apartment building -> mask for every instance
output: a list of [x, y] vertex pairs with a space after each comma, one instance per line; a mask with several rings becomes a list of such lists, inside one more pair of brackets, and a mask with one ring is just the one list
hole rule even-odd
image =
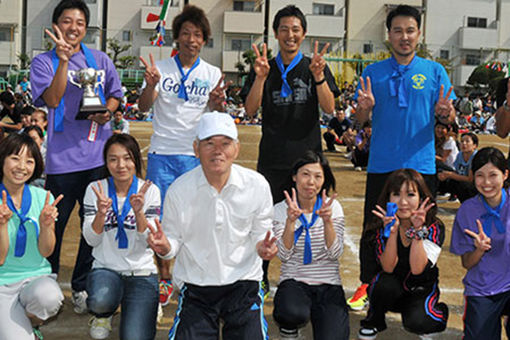
[[18, 55], [21, 53], [22, 39], [22, 30], [23, 26], [22, 21], [22, 1], [18, 0], [1, 0], [0, 3], [0, 74], [5, 74], [11, 65], [17, 64]]

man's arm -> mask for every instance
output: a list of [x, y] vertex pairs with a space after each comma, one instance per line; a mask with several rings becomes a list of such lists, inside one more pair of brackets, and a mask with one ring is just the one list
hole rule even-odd
[[360, 78], [360, 87], [358, 90], [358, 95], [357, 100], [358, 104], [355, 111], [355, 115], [356, 119], [361, 125], [370, 119], [370, 115], [375, 104], [375, 98], [372, 92], [371, 80], [369, 76], [366, 77], [366, 86], [362, 75]]
[[150, 60], [150, 66], [144, 58], [140, 56], [140, 60], [144, 65], [146, 70], [144, 74], [144, 78], [146, 83], [146, 87], [143, 90], [139, 98], [138, 106], [141, 112], [145, 112], [149, 111], [158, 96], [158, 91], [155, 89], [161, 78], [161, 75], [155, 64], [154, 58], [152, 54], [149, 54]]
[[497, 135], [502, 138], [506, 138], [510, 131], [510, 107], [504, 102], [509, 103], [510, 101], [510, 78], [507, 79], [509, 80], [505, 79], [499, 83], [497, 88], [496, 97], [498, 108], [495, 114], [496, 123], [495, 123]]
[[256, 58], [253, 67], [253, 71], [255, 75], [255, 79], [245, 100], [244, 103], [246, 113], [250, 118], [254, 116], [261, 105], [263, 96], [264, 85], [267, 78], [270, 70], [270, 66], [267, 57], [267, 47], [264, 42], [263, 47], [262, 56], [258, 48], [255, 44], [252, 44], [252, 47], [256, 55]]

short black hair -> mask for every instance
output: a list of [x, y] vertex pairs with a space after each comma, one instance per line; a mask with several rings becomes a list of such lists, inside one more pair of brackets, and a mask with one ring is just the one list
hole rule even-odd
[[304, 15], [300, 9], [294, 5], [289, 5], [279, 10], [276, 14], [273, 21], [273, 28], [274, 32], [277, 32], [280, 22], [283, 17], [292, 17], [292, 16], [296, 17], [301, 21], [301, 25], [305, 33], [307, 30], [307, 24], [306, 19]]
[[304, 153], [302, 157], [298, 158], [294, 164], [292, 170], [289, 183], [290, 183], [289, 188], [295, 187], [295, 183], [292, 178], [297, 173], [300, 168], [308, 164], [320, 163], [320, 164], [324, 174], [324, 182], [320, 191], [321, 194], [324, 189], [327, 195], [331, 189], [335, 191], [336, 181], [328, 161], [322, 154], [314, 151], [309, 150]]
[[9, 91], [5, 91], [1, 93], [0, 94], [0, 101], [10, 106], [11, 105], [15, 103], [14, 95], [10, 92]]
[[473, 158], [471, 168], [474, 175], [480, 168], [489, 163], [493, 164], [497, 168], [504, 174], [507, 169], [507, 162], [503, 153], [499, 149], [492, 147], [484, 147], [477, 152]]
[[23, 107], [21, 111], [21, 115], [25, 115], [30, 116], [35, 110], [35, 108], [34, 107], [30, 105], [27, 105]]
[[470, 137], [474, 144], [477, 146], [479, 145], [479, 140], [476, 134], [475, 134], [471, 132], [466, 132], [461, 135], [461, 139], [465, 136], [466, 136]]
[[[34, 172], [27, 182], [30, 182], [38, 178], [42, 175], [44, 168], [44, 162], [38, 146], [32, 138], [28, 134], [22, 133], [23, 134], [11, 133], [7, 137], [0, 141], [0, 166], [2, 170], [7, 157], [14, 154], [19, 154], [24, 147], [26, 147], [29, 155], [30, 155], [34, 158], [35, 162]], [[0, 181], [3, 180], [3, 169], [0, 173]]]
[[134, 164], [135, 164], [136, 174], [138, 177], [142, 177], [142, 158], [140, 148], [138, 143], [134, 137], [128, 134], [120, 133], [122, 134], [113, 134], [106, 142], [103, 151], [103, 158], [105, 165], [105, 169], [107, 176], [111, 176], [111, 174], [106, 166], [107, 162], [107, 154], [110, 147], [115, 144], [119, 144], [126, 148]]
[[390, 28], [391, 30], [392, 21], [395, 17], [399, 16], [412, 17], [416, 20], [418, 28], [419, 29], [420, 29], [421, 23], [421, 16], [419, 10], [414, 7], [407, 5], [399, 5], [388, 14], [386, 21], [386, 26], [389, 32]]
[[44, 134], [40, 127], [36, 125], [32, 125], [27, 127], [23, 130], [23, 133], [29, 135], [30, 130], [31, 131], [35, 131], [39, 136], [42, 140], [44, 138]]
[[70, 9], [76, 9], [80, 10], [84, 14], [86, 22], [86, 26], [88, 27], [90, 18], [90, 12], [88, 7], [83, 0], [62, 0], [55, 8], [53, 12], [52, 19], [53, 24], [57, 24], [60, 17], [65, 10]]
[[177, 41], [182, 25], [186, 22], [190, 22], [194, 25], [200, 28], [202, 32], [204, 42], [208, 42], [209, 38], [211, 34], [210, 24], [204, 11], [200, 8], [196, 6], [190, 5], [186, 5], [183, 9], [183, 11], [175, 17], [172, 23], [173, 39]]

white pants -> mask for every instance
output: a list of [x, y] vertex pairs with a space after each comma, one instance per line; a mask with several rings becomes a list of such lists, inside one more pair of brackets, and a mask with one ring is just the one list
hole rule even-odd
[[0, 286], [0, 339], [33, 340], [34, 336], [32, 326], [27, 314], [33, 315], [42, 320], [45, 320], [57, 314], [62, 304], [64, 297], [54, 275], [32, 277], [15, 283]]

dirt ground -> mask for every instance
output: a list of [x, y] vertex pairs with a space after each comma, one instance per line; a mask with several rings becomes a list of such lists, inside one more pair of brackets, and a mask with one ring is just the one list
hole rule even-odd
[[[344, 156], [343, 147], [336, 153], [326, 153], [331, 164], [337, 181], [338, 200], [342, 205], [346, 216], [345, 245], [344, 252], [339, 262], [342, 281], [346, 296], [351, 296], [358, 284], [359, 268], [358, 249], [361, 226], [366, 173], [354, 171], [353, 166]], [[70, 277], [76, 254], [80, 231], [76, 208], [66, 230], [61, 258], [61, 272], [58, 279], [64, 291], [66, 299], [62, 310], [56, 319], [41, 328], [45, 339], [56, 340], [72, 339], [76, 340], [89, 339], [88, 330], [89, 315], [77, 315], [73, 311], [70, 299]], [[458, 257], [450, 254], [448, 250], [453, 219], [459, 203], [440, 203], [439, 215], [447, 227], [447, 235], [439, 261], [441, 300], [448, 304], [450, 312], [447, 331], [436, 336], [437, 339], [458, 339], [462, 337], [463, 289], [462, 279], [465, 273]], [[241, 150], [237, 163], [249, 168], [255, 168], [258, 152], [258, 145], [260, 137], [260, 126], [239, 126]], [[268, 322], [270, 339], [278, 339], [278, 330], [272, 318], [273, 296], [278, 282], [279, 272], [279, 262], [276, 258], [270, 265], [270, 281], [272, 288], [272, 293], [265, 305], [265, 315]], [[399, 315], [390, 313], [387, 317], [388, 329], [379, 335], [377, 339], [418, 339], [418, 337], [407, 332], [402, 328]], [[139, 142], [146, 160], [146, 156], [152, 131], [151, 123], [141, 122], [131, 123], [131, 132]], [[164, 309], [164, 316], [162, 324], [158, 326], [157, 339], [167, 339], [176, 307], [176, 302], [174, 301]], [[499, 148], [506, 154], [508, 150], [508, 142], [495, 136], [481, 135], [480, 147], [491, 145]], [[365, 311], [350, 313], [351, 339], [356, 339], [360, 319], [364, 317]], [[118, 338], [119, 315], [115, 315], [113, 325], [114, 330], [109, 339]], [[310, 324], [303, 331], [304, 339], [313, 339]]]

